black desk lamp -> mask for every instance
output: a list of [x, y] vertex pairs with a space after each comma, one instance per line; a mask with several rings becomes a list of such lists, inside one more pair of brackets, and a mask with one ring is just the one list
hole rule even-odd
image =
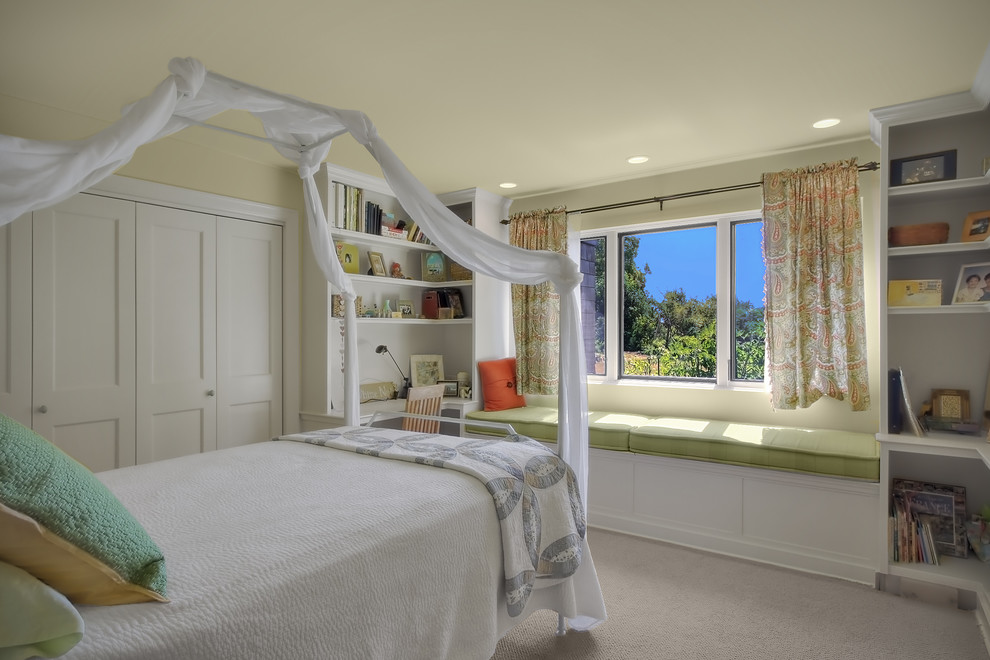
[[394, 363], [402, 378], [402, 383], [397, 394], [397, 399], [404, 399], [406, 398], [409, 385], [409, 379], [405, 377], [400, 367], [386, 345], [378, 345], [376, 349], [376, 354], [388, 354]]

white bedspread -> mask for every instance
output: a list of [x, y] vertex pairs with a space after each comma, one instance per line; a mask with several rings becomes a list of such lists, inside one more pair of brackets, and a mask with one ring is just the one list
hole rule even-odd
[[560, 585], [534, 592], [522, 617], [509, 619], [500, 587], [503, 577], [499, 525], [489, 493], [479, 481], [462, 473], [398, 461], [390, 461], [298, 443], [268, 442], [100, 473], [100, 477], [142, 523], [165, 553], [171, 602], [79, 608], [86, 625], [84, 638], [66, 657], [71, 659], [326, 658], [354, 659], [421, 658], [489, 658], [499, 637], [532, 610], [550, 607], [578, 620], [604, 618], [604, 608], [589, 551], [576, 575]]
[[473, 439], [447, 435], [362, 426], [325, 429], [283, 436], [279, 440], [289, 440], [389, 459], [402, 460], [463, 472], [479, 480], [491, 495], [500, 525], [508, 615], [515, 617], [522, 613], [532, 590], [573, 575], [581, 561], [586, 529], [585, 516], [578, 487], [570, 467], [542, 444], [530, 438], [513, 434], [501, 439]]

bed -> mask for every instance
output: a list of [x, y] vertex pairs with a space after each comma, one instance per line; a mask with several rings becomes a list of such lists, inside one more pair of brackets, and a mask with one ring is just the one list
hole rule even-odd
[[[283, 440], [120, 469], [98, 475], [111, 509], [120, 506], [166, 559], [170, 601], [80, 606], [83, 641], [71, 630], [52, 655], [68, 651], [69, 658], [406, 658], [489, 658], [499, 637], [534, 610], [550, 608], [567, 618], [572, 628], [589, 629], [605, 619], [604, 605], [587, 542], [546, 550], [575, 567], [572, 575], [541, 580], [531, 591], [503, 580], [506, 565], [527, 555], [505, 544], [505, 519], [496, 513], [498, 501], [481, 481], [463, 472], [288, 440]], [[193, 58], [173, 58], [170, 75], [148, 96], [124, 108], [122, 120], [86, 139], [63, 142], [0, 137], [0, 226], [84, 190], [127, 162], [139, 146], [195, 124], [217, 129], [206, 121], [227, 109], [250, 111], [263, 124], [266, 140], [299, 168], [311, 245], [322, 274], [347, 302], [356, 292], [336, 258], [313, 176], [335, 137], [348, 132], [373, 155], [400, 203], [445, 254], [478, 273], [522, 285], [552, 282], [560, 296], [559, 423], [557, 444], [576, 485], [572, 515], [586, 508], [588, 437], [579, 287], [583, 279], [577, 264], [564, 254], [515, 248], [461, 221], [414, 177], [379, 136], [373, 123], [360, 111], [342, 110], [267, 91], [211, 72]], [[360, 373], [354, 305], [345, 303], [344, 421], [357, 431]], [[44, 540], [44, 526], [16, 511], [5, 513], [0, 500], [0, 543], [31, 533]], [[36, 577], [15, 566], [15, 577], [0, 572], [0, 579], [35, 589]], [[79, 616], [57, 590], [44, 596], [68, 617]], [[0, 599], [0, 615], [19, 616], [16, 605]], [[86, 512], [100, 516], [101, 506]]]
[[[479, 478], [461, 471], [322, 445], [325, 434], [391, 443], [406, 439], [451, 445], [513, 444], [367, 427], [347, 427], [98, 473], [96, 477], [119, 499], [160, 547], [167, 567], [169, 602], [76, 606], [86, 628], [81, 640], [63, 657], [73, 659], [275, 658], [490, 658], [500, 637], [535, 610], [550, 608], [577, 621], [604, 620], [604, 608], [591, 554], [582, 538], [583, 561], [570, 576], [533, 589], [522, 608], [514, 612], [506, 600], [504, 539], [493, 496]], [[551, 507], [543, 507], [543, 529], [552, 528]]]

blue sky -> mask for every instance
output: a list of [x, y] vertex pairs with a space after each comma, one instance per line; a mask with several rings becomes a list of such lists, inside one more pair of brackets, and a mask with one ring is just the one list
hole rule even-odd
[[[670, 288], [683, 288], [688, 298], [703, 299], [715, 294], [715, 227], [698, 227], [685, 230], [663, 232], [649, 235], [641, 234], [636, 264], [642, 270], [647, 263], [651, 271], [647, 276], [647, 289], [658, 301]], [[763, 271], [761, 223], [748, 223], [736, 225], [736, 291], [740, 300], [751, 302], [755, 307], [761, 307], [763, 298]]]

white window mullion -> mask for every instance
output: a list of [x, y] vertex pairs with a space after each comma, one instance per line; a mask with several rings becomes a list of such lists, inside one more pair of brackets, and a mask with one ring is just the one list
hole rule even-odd
[[617, 231], [609, 231], [604, 234], [606, 242], [606, 314], [605, 333], [606, 379], [610, 381], [617, 381], [621, 371], [620, 366], [623, 354], [621, 328], [623, 315], [622, 276], [624, 271], [621, 244]]
[[732, 352], [732, 310], [733, 306], [732, 295], [732, 279], [733, 275], [732, 260], [731, 221], [726, 217], [717, 219], [716, 252], [716, 275], [717, 321], [716, 332], [717, 338], [716, 387], [728, 386], [730, 375], [730, 363]]

